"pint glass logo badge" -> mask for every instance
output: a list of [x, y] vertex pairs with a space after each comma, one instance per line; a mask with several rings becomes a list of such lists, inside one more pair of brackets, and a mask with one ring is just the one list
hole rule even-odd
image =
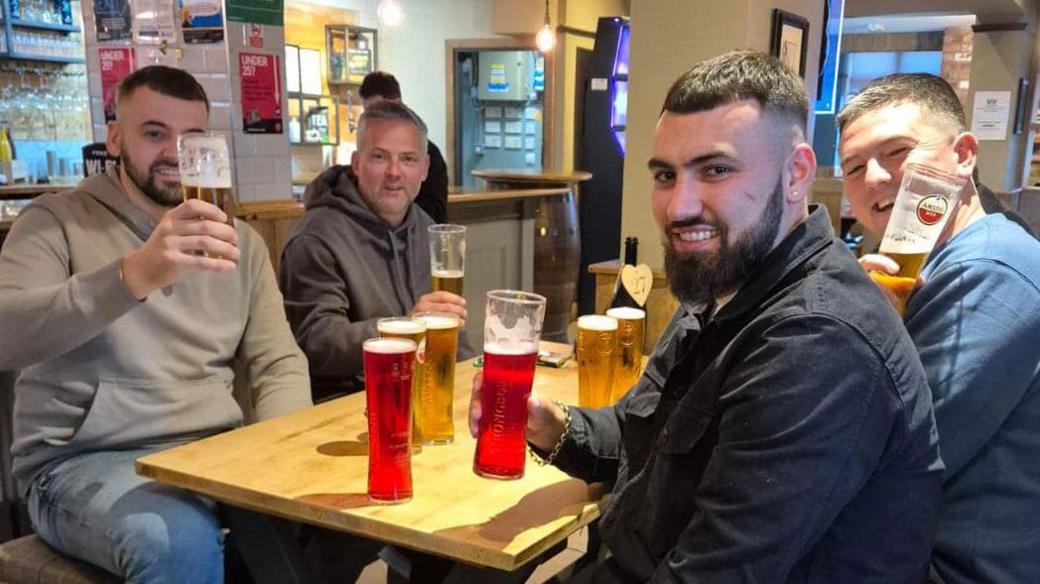
[[948, 203], [944, 198], [938, 195], [933, 195], [922, 198], [918, 203], [916, 213], [918, 220], [925, 225], [930, 226], [937, 224], [944, 216], [948, 208]]

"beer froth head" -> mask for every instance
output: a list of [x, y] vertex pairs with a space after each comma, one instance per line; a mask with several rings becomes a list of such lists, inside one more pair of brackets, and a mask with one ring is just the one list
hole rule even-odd
[[840, 135], [839, 151], [843, 176], [843, 187], [854, 215], [870, 232], [879, 237], [883, 234], [890, 218], [893, 204], [908, 163], [919, 163], [965, 178], [970, 177], [975, 165], [979, 144], [974, 135], [966, 131], [965, 113], [957, 95], [944, 79], [931, 74], [896, 74], [874, 80], [844, 107], [837, 118]]
[[817, 166], [811, 147], [805, 142], [808, 101], [800, 79], [772, 57], [753, 51], [736, 51], [704, 61], [683, 74], [669, 89], [655, 133], [652, 158], [647, 162], [653, 180], [652, 211], [660, 229], [670, 287], [678, 299], [689, 304], [702, 304], [733, 292], [762, 265], [767, 255], [807, 214], [806, 198]]
[[117, 93], [116, 121], [109, 123], [107, 145], [110, 154], [120, 158], [123, 180], [132, 184], [151, 200], [161, 205], [171, 207], [181, 202], [177, 152], [177, 139], [182, 133], [190, 131], [205, 131], [208, 127], [209, 102], [204, 90], [195, 78], [183, 70], [157, 65], [143, 68], [129, 75], [120, 83]]

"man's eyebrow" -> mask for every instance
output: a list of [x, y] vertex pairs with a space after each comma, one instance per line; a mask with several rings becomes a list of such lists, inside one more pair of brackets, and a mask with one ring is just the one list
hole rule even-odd
[[[720, 150], [715, 150], [695, 157], [688, 160], [680, 166], [687, 168], [703, 164], [719, 158], [732, 158], [732, 154], [728, 152]], [[668, 162], [658, 158], [650, 158], [648, 162], [648, 168], [660, 168], [673, 169], [674, 165]]]

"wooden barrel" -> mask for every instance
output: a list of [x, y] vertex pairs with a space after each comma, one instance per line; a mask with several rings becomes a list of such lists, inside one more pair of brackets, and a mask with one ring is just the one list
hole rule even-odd
[[580, 230], [577, 205], [577, 184], [591, 178], [591, 174], [583, 171], [523, 170], [479, 170], [472, 173], [488, 182], [488, 189], [545, 188], [560, 187], [567, 188], [569, 192], [563, 195], [540, 198], [535, 220], [534, 281], [534, 292], [546, 297], [547, 303], [542, 338], [549, 341], [568, 343], [568, 327], [576, 295], [581, 256], [580, 247]]

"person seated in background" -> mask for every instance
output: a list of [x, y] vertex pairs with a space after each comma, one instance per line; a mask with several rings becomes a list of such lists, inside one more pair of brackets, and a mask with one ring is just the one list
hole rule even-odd
[[[923, 74], [900, 74], [874, 80], [846, 105], [837, 118], [845, 194], [857, 219], [879, 239], [884, 233], [907, 163], [920, 163], [968, 179], [943, 235], [923, 267], [920, 282], [907, 301], [903, 319], [921, 357], [931, 390], [942, 456], [946, 466], [937, 536], [932, 555], [933, 581], [954, 584], [974, 582], [1030, 582], [1040, 576], [1040, 433], [1036, 432], [1040, 421], [1040, 244], [1027, 230], [1022, 219], [1005, 211], [990, 190], [972, 180], [979, 148], [978, 139], [967, 130], [963, 108], [949, 84], [938, 76]], [[899, 267], [891, 258], [869, 254], [860, 261], [866, 268], [895, 274]]]
[[[527, 439], [533, 451], [574, 477], [615, 485], [599, 526], [610, 556], [577, 577], [576, 582], [669, 582], [910, 583], [924, 580], [935, 524], [942, 471], [927, 384], [911, 341], [887, 301], [834, 234], [825, 209], [808, 210], [807, 203], [817, 164], [805, 134], [809, 105], [801, 79], [773, 57], [742, 50], [703, 61], [681, 76], [669, 89], [655, 132], [650, 161], [652, 213], [660, 229], [669, 286], [681, 303], [637, 384], [614, 406], [600, 409], [563, 406], [533, 392], [528, 402]], [[478, 432], [481, 414], [479, 376], [471, 403], [470, 432]]]
[[[377, 319], [426, 311], [444, 312], [466, 318], [465, 299], [445, 291], [432, 292], [428, 228], [434, 221], [413, 202], [427, 173], [426, 126], [416, 113], [399, 102], [384, 100], [369, 106], [358, 120], [358, 146], [348, 166], [333, 166], [314, 179], [306, 189], [304, 200], [306, 211], [289, 236], [282, 253], [279, 280], [290, 325], [300, 346], [309, 359], [315, 401], [359, 388], [355, 378], [362, 373], [362, 342], [377, 335]], [[474, 355], [461, 335], [458, 354], [460, 361]]]
[[[448, 177], [446, 163], [438, 147], [431, 141], [427, 139], [427, 155], [429, 162], [428, 170], [415, 201], [437, 224], [448, 223], [447, 197], [448, 193]], [[382, 100], [401, 102], [402, 96], [399, 83], [393, 74], [383, 71], [376, 71], [366, 75], [359, 89], [363, 107], [366, 108]]]
[[263, 239], [242, 221], [231, 226], [220, 208], [198, 200], [182, 201], [176, 141], [183, 132], [208, 129], [209, 103], [202, 86], [184, 70], [150, 65], [127, 76], [118, 88], [116, 120], [108, 125], [107, 147], [121, 164], [105, 173], [85, 179], [72, 191], [39, 197], [18, 216], [0, 255], [0, 369], [21, 369], [15, 388], [13, 466], [35, 530], [49, 545], [135, 583], [170, 582], [221, 582], [224, 576], [224, 539], [214, 502], [134, 474], [134, 460], [141, 456], [241, 425], [245, 414], [232, 396], [233, 370], [242, 373], [256, 417], [263, 420], [311, 405], [306, 359], [292, 339]]

